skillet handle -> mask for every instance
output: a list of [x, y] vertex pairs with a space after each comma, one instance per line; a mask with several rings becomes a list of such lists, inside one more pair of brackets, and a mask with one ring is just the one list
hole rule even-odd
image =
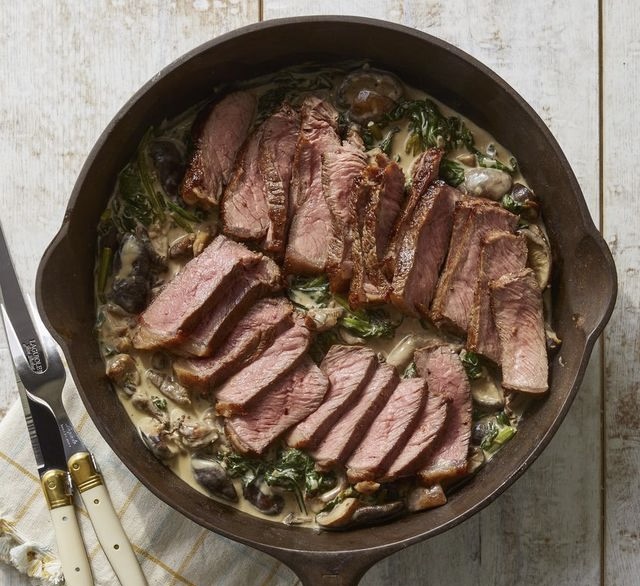
[[298, 577], [304, 586], [357, 586], [364, 574], [376, 563], [396, 551], [387, 549], [383, 551], [317, 552], [302, 551], [294, 552], [289, 551], [285, 552], [265, 550], [271, 555], [277, 558], [289, 567]]

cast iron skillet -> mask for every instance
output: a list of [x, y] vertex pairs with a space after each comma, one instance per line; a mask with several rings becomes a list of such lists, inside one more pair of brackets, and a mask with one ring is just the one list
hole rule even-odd
[[[37, 281], [38, 307], [65, 352], [74, 379], [88, 411], [104, 438], [129, 469], [154, 493], [167, 504], [208, 529], [271, 554], [291, 567], [306, 584], [355, 584], [371, 565], [393, 552], [451, 528], [490, 503], [522, 474], [549, 442], [567, 412], [582, 379], [592, 347], [612, 312], [617, 289], [615, 268], [609, 251], [593, 224], [579, 186], [561, 150], [542, 121], [514, 90], [485, 66], [448, 43], [408, 28], [379, 21], [349, 17], [313, 17], [271, 21], [240, 29], [202, 45], [163, 70], [134, 95], [104, 131], [89, 156], [76, 183], [60, 230], [41, 261]], [[96, 226], [114, 186], [117, 173], [131, 157], [146, 129], [206, 98], [218, 83], [244, 79], [312, 59], [329, 62], [349, 58], [368, 58], [375, 66], [392, 71], [411, 84], [423, 89], [474, 120], [514, 152], [534, 191], [541, 196], [543, 212], [555, 259], [553, 279], [554, 326], [564, 344], [550, 367], [550, 395], [533, 409], [522, 423], [516, 440], [508, 444], [489, 465], [451, 497], [445, 506], [420, 514], [409, 515], [381, 527], [363, 528], [342, 533], [320, 533], [261, 520], [206, 498], [170, 473], [144, 448], [105, 377], [94, 333], [93, 269], [96, 252]]]

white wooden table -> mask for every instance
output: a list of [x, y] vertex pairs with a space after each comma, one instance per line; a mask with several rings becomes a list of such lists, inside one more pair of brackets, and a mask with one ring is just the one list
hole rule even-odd
[[[618, 268], [620, 291], [616, 311], [591, 360], [582, 388], [569, 414], [552, 443], [527, 474], [491, 506], [450, 532], [395, 555], [368, 572], [362, 584], [497, 585], [640, 585], [640, 337], [640, 196], [638, 185], [640, 110], [640, 4], [635, 0], [600, 1], [596, 0], [529, 0], [490, 2], [455, 0], [368, 0], [311, 2], [298, 0], [54, 1], [1, 2], [0, 7], [0, 165], [1, 173], [0, 214], [24, 288], [32, 290], [39, 257], [59, 226], [72, 185], [95, 139], [125, 100], [159, 69], [191, 48], [223, 32], [264, 19], [316, 13], [362, 15], [390, 20], [423, 30], [456, 44], [495, 70], [523, 95], [551, 128], [572, 164], [595, 220], [612, 249]], [[15, 399], [13, 376], [4, 339], [0, 341], [0, 416]], [[28, 584], [26, 579], [2, 565], [0, 583], [15, 586]]]

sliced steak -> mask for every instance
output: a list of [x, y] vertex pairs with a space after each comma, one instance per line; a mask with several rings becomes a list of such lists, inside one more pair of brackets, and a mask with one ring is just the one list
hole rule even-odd
[[416, 428], [401, 451], [384, 474], [382, 480], [389, 481], [414, 474], [419, 469], [425, 464], [430, 452], [438, 437], [442, 433], [447, 413], [447, 401], [443, 396], [429, 389], [427, 401]]
[[411, 186], [402, 211], [396, 221], [391, 242], [385, 255], [383, 266], [384, 272], [388, 279], [392, 279], [395, 272], [396, 252], [404, 228], [412, 218], [414, 210], [422, 195], [433, 181], [438, 178], [440, 163], [444, 153], [440, 148], [430, 148], [417, 158], [411, 168]]
[[239, 275], [260, 263], [262, 255], [251, 252], [246, 247], [219, 235], [200, 255], [188, 262], [157, 296], [139, 318], [139, 325], [133, 340], [134, 347], [141, 349], [153, 349], [177, 344], [187, 336], [217, 301], [219, 293], [228, 287]]
[[375, 480], [387, 469], [402, 449], [413, 432], [424, 407], [427, 394], [425, 381], [420, 378], [403, 379], [395, 389], [384, 407], [371, 424], [366, 434], [346, 463], [348, 480], [353, 483], [368, 480]]
[[343, 464], [363, 438], [371, 423], [376, 417], [387, 402], [391, 394], [399, 382], [399, 378], [394, 367], [383, 363], [379, 365], [360, 396], [356, 404], [343, 414], [339, 420], [333, 426], [315, 450], [311, 452], [319, 468], [328, 469], [339, 463]]
[[309, 357], [305, 356], [300, 364], [278, 381], [269, 392], [265, 394], [253, 404], [250, 412], [245, 415], [234, 416], [226, 420], [225, 425], [226, 434], [237, 451], [241, 453], [261, 454], [285, 431], [306, 417], [318, 407], [327, 391], [329, 383], [326, 377]]
[[375, 163], [366, 168], [363, 180], [365, 193], [366, 205], [358, 223], [359, 238], [353, 252], [353, 273], [349, 296], [349, 300], [352, 306], [386, 302], [390, 291], [390, 284], [383, 272], [383, 261], [391, 241], [395, 224], [399, 216], [404, 196], [405, 178], [401, 168], [382, 154], [378, 154]]
[[543, 313], [542, 296], [534, 274], [530, 268], [519, 272], [503, 276], [490, 284], [491, 302], [496, 328], [500, 339], [502, 372], [503, 376], [502, 384], [504, 388], [531, 393], [542, 393], [548, 390], [548, 359], [546, 351], [546, 340]]
[[300, 114], [287, 104], [283, 104], [282, 108], [264, 122], [259, 155], [259, 168], [263, 179], [268, 213], [268, 228], [263, 246], [264, 250], [279, 255], [284, 254], [290, 217], [290, 188], [293, 159], [300, 132]]
[[330, 387], [322, 403], [317, 410], [291, 430], [287, 438], [288, 445], [292, 447], [314, 449], [325, 436], [338, 419], [354, 405], [375, 371], [377, 362], [374, 352], [370, 349], [356, 346], [333, 345], [329, 350], [322, 362], [320, 368], [330, 381]]
[[440, 180], [430, 185], [417, 202], [412, 216], [404, 228], [397, 243], [395, 265], [390, 302], [404, 312], [411, 316], [428, 315], [429, 306], [435, 292], [440, 270], [447, 254], [453, 221], [453, 215], [456, 197], [456, 190]]
[[428, 456], [427, 461], [423, 462], [419, 475], [422, 482], [429, 486], [445, 480], [453, 479], [466, 473], [468, 451], [472, 420], [472, 402], [469, 382], [464, 368], [454, 347], [447, 344], [441, 344], [418, 349], [414, 354], [416, 369], [420, 376], [426, 379], [431, 393], [442, 396], [449, 401], [444, 427]]
[[322, 155], [337, 149], [341, 144], [336, 131], [338, 118], [337, 110], [327, 102], [313, 96], [306, 99], [301, 108], [301, 130], [293, 162], [291, 194], [294, 210], [289, 233], [285, 257], [285, 271], [291, 274], [319, 274], [325, 271], [329, 243], [332, 232], [332, 220], [331, 213], [322, 189]]
[[491, 231], [484, 239], [481, 250], [478, 282], [469, 319], [469, 325], [466, 348], [483, 355], [500, 365], [500, 346], [498, 334], [494, 322], [490, 304], [489, 282], [506, 274], [520, 271], [525, 268], [528, 251], [525, 237], [502, 231]]
[[439, 327], [449, 330], [458, 335], [465, 335], [468, 328], [468, 322], [479, 274], [480, 254], [483, 240], [490, 231], [497, 230], [513, 232], [517, 224], [518, 217], [492, 202], [478, 198], [469, 198], [462, 201], [457, 202], [451, 239], [445, 267], [439, 279], [430, 314], [432, 321]]
[[366, 165], [366, 156], [363, 148], [358, 147], [345, 140], [343, 145], [332, 151], [326, 152], [322, 157], [322, 184], [324, 196], [330, 210], [332, 219], [332, 231], [328, 251], [326, 267], [332, 291], [343, 291], [348, 287], [352, 274], [352, 253], [353, 233], [355, 229], [356, 219], [353, 212], [352, 198], [356, 179], [360, 176]]
[[252, 93], [245, 91], [238, 91], [228, 95], [212, 107], [205, 118], [198, 120], [194, 127], [194, 137], [195, 149], [181, 185], [181, 196], [186, 203], [208, 208], [217, 204], [224, 187], [229, 180], [235, 158], [246, 138], [254, 117], [257, 103]]
[[279, 290], [282, 286], [281, 274], [277, 264], [264, 255], [258, 264], [236, 272], [235, 278], [224, 287], [219, 289], [216, 294], [215, 304], [204, 318], [182, 343], [174, 347], [174, 351], [180, 355], [203, 357], [211, 355], [215, 349], [233, 329], [238, 321], [258, 299]]
[[182, 385], [205, 390], [216, 386], [258, 358], [272, 343], [279, 334], [293, 325], [293, 306], [284, 298], [264, 299], [255, 304], [240, 320], [233, 330], [211, 357], [199, 359], [189, 359], [181, 358], [174, 361], [173, 370], [178, 380]]
[[279, 381], [301, 361], [307, 350], [310, 340], [310, 332], [298, 319], [292, 327], [281, 333], [259, 358], [226, 381], [215, 393], [217, 401], [216, 408], [217, 413], [226, 417], [236, 414], [245, 413], [249, 410], [251, 403], [270, 392]]
[[268, 209], [264, 181], [259, 168], [259, 152], [260, 144], [263, 133], [263, 125], [249, 137], [243, 146], [238, 158], [228, 185], [223, 194], [220, 210], [222, 225], [224, 233], [237, 239], [244, 240], [261, 241], [266, 235], [269, 224]]

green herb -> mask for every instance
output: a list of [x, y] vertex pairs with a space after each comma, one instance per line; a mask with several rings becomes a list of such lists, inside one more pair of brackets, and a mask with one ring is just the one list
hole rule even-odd
[[448, 118], [441, 113], [437, 105], [432, 100], [427, 99], [423, 100], [403, 101], [386, 116], [387, 121], [408, 120], [410, 133], [405, 148], [407, 153], [414, 155], [429, 148], [436, 147], [449, 151], [461, 146], [473, 144], [473, 136], [462, 120], [454, 116]]
[[480, 447], [486, 452], [493, 454], [500, 450], [517, 432], [516, 428], [512, 426], [508, 417], [504, 412], [499, 412], [489, 424], [487, 432], [483, 438]]
[[162, 411], [166, 411], [167, 409], [167, 403], [166, 399], [153, 395], [151, 398], [151, 401], [156, 408]]
[[380, 337], [388, 338], [393, 337], [396, 328], [399, 324], [393, 321], [385, 310], [381, 309], [372, 309], [368, 310], [362, 309], [355, 310], [351, 309], [347, 301], [341, 296], [335, 295], [334, 299], [345, 311], [343, 315], [339, 320], [339, 325], [345, 328], [359, 337], [363, 338]]
[[324, 275], [314, 277], [309, 277], [295, 276], [290, 279], [287, 294], [289, 298], [292, 302], [300, 307], [307, 309], [311, 307], [326, 307], [331, 299], [328, 278]]
[[510, 160], [510, 166], [503, 163], [496, 158], [483, 153], [473, 146], [469, 150], [475, 155], [479, 166], [486, 168], [494, 168], [513, 175], [517, 170], [518, 165], [516, 160], [513, 156]]
[[412, 361], [405, 369], [402, 375], [403, 380], [404, 379], [409, 378], [414, 378], [418, 376], [418, 375], [415, 362]]
[[242, 478], [245, 485], [260, 475], [269, 486], [275, 486], [294, 493], [298, 502], [300, 509], [306, 513], [306, 507], [304, 503], [305, 496], [310, 495], [330, 489], [336, 483], [333, 475], [320, 473], [315, 468], [315, 462], [310, 456], [295, 448], [285, 448], [278, 453], [275, 459], [269, 460], [260, 460], [242, 456], [230, 451], [219, 455], [218, 458], [223, 464], [231, 478]]
[[390, 156], [393, 142], [394, 135], [400, 131], [400, 127], [393, 127], [385, 134], [383, 138], [380, 142], [378, 146], [382, 152], [384, 152], [388, 156]]
[[461, 357], [461, 361], [465, 369], [467, 376], [470, 380], [474, 380], [478, 379], [482, 377], [483, 373], [482, 367], [480, 363], [480, 360], [477, 354], [473, 352], [465, 351]]
[[449, 159], [441, 159], [440, 168], [439, 172], [440, 176], [445, 182], [454, 187], [456, 187], [464, 181], [464, 169], [461, 165]]
[[136, 161], [129, 163], [120, 173], [118, 179], [117, 195], [113, 201], [113, 220], [117, 228], [122, 232], [127, 232], [135, 230], [136, 226], [140, 224], [147, 226], [153, 221], [154, 211], [143, 187]]
[[517, 201], [508, 193], [503, 196], [501, 203], [503, 208], [517, 215], [520, 215], [524, 209], [524, 205], [520, 202]]
[[101, 251], [98, 268], [97, 290], [99, 295], [102, 295], [106, 286], [107, 279], [110, 272], [113, 258], [113, 250], [109, 247], [103, 247]]

